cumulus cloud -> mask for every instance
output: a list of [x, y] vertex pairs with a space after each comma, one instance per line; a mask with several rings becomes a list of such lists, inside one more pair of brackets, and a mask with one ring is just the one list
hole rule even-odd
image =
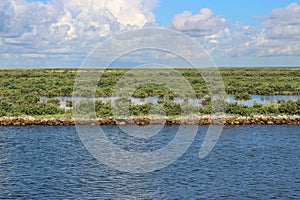
[[1, 0], [0, 7], [0, 51], [2, 54], [7, 53], [21, 53], [33, 55], [38, 52], [43, 53], [77, 53], [81, 51], [87, 53], [85, 51], [94, 47], [95, 43], [108, 36], [117, 32], [135, 29], [155, 24], [155, 17], [151, 10], [155, 5], [156, 1], [144, 0], [74, 0], [50, 0], [46, 3], [38, 2], [29, 2], [25, 0]]
[[254, 47], [256, 42], [257, 35], [259, 32], [258, 28], [253, 26], [245, 25], [246, 24], [237, 23], [235, 26], [234, 31], [233, 31], [225, 37], [221, 37], [217, 39], [219, 44], [215, 50], [216, 51], [215, 53], [222, 56], [227, 56], [236, 57], [246, 55], [253, 55], [257, 52], [256, 51]]
[[232, 57], [247, 56], [260, 56], [264, 57], [269, 56], [295, 56], [300, 55], [300, 5], [297, 3], [292, 3], [286, 7], [274, 9], [261, 25], [262, 26], [251, 26], [239, 23], [234, 24], [234, 28], [231, 26], [229, 21], [220, 15], [214, 15], [210, 9], [206, 8], [200, 10], [200, 13], [194, 15], [190, 12], [186, 11], [174, 17], [170, 26], [171, 28], [185, 33], [193, 37], [196, 37], [207, 50], [218, 56], [228, 56]]
[[227, 30], [227, 32], [230, 25], [230, 22], [221, 16], [220, 15], [214, 16], [212, 10], [211, 10], [207, 8], [204, 8], [200, 10], [200, 13], [194, 15], [190, 12], [189, 11], [185, 11], [182, 13], [174, 17], [171, 24], [171, 28], [176, 29], [174, 30], [180, 31], [192, 36], [211, 36], [216, 35], [225, 30]]
[[[156, 20], [152, 11], [159, 1], [157, 0], [49, 0], [45, 4], [37, 1], [31, 2], [27, 0], [0, 0], [0, 60], [4, 63], [24, 64], [19, 58], [35, 59], [45, 63], [43, 59], [55, 61], [62, 65], [68, 65], [67, 59], [70, 66], [78, 66], [87, 53], [99, 42], [111, 35], [124, 31], [150, 26], [156, 26]], [[251, 26], [239, 23], [232, 25], [229, 20], [207, 8], [203, 8], [196, 15], [188, 11], [175, 15], [169, 27], [173, 29], [184, 33], [195, 38], [214, 56], [234, 57], [251, 56], [259, 56], [263, 57], [274, 56], [300, 56], [300, 4], [291, 2], [287, 7], [274, 9], [269, 15], [264, 18], [264, 22], [259, 26]]]
[[170, 28], [184, 33], [192, 37], [195, 37], [207, 51], [207, 52], [212, 53], [224, 54], [223, 49], [224, 45], [229, 42], [226, 42], [231, 35], [231, 26], [230, 21], [226, 19], [220, 15], [214, 15], [213, 11], [207, 8], [202, 8], [198, 14], [193, 14], [189, 11], [185, 11], [182, 13], [177, 15], [173, 18], [171, 23]]
[[295, 35], [299, 36], [300, 15], [300, 7], [297, 3], [293, 3], [284, 8], [282, 8], [274, 9], [268, 18], [267, 23], [266, 21], [263, 25], [264, 28], [268, 29], [269, 35], [269, 36], [274, 38], [284, 36], [295, 36]]
[[284, 8], [274, 9], [270, 15], [268, 16], [267, 21], [262, 24], [262, 30], [257, 37], [256, 42], [256, 47], [259, 48], [258, 55], [263, 56], [267, 56], [280, 55], [284, 56], [295, 55], [300, 55], [300, 5], [297, 3], [293, 3]]
[[262, 57], [277, 56], [296, 56], [300, 55], [300, 7], [297, 3], [293, 3], [284, 8], [274, 9], [271, 13], [261, 25], [256, 27], [242, 24], [235, 24], [235, 30], [229, 37], [225, 38], [220, 38], [219, 42], [218, 51], [219, 55], [228, 56], [258, 56]]

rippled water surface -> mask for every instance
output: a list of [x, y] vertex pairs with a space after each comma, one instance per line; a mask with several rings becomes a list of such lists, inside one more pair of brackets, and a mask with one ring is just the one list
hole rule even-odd
[[[198, 135], [186, 153], [174, 163], [158, 171], [145, 174], [132, 174], [113, 170], [94, 159], [84, 147], [73, 126], [50, 127], [46, 126], [8, 127], [0, 127], [0, 199], [154, 199], [197, 199], [201, 198], [216, 199], [268, 199], [272, 198], [279, 199], [300, 199], [300, 126], [226, 126], [214, 150], [204, 159], [198, 159], [199, 150], [207, 129], [206, 125], [200, 127]], [[133, 141], [119, 130], [117, 126], [104, 126], [110, 139], [123, 148], [145, 148], [152, 150], [160, 148], [171, 140], [178, 130], [178, 126], [166, 126], [161, 133], [149, 140], [145, 140], [140, 144], [133, 144], [142, 140]]]

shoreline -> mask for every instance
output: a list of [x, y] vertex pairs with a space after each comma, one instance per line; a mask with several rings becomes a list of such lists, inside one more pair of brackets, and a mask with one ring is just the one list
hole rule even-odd
[[38, 118], [27, 116], [29, 117], [0, 117], [0, 126], [19, 126], [42, 125], [54, 126], [75, 125], [131, 125], [129, 124], [142, 125], [156, 124], [177, 125], [183, 124], [190, 125], [209, 125], [213, 124], [220, 125], [220, 124], [227, 125], [300, 125], [300, 116], [286, 116], [288, 115], [269, 116], [257, 115], [248, 117], [242, 116], [236, 116], [214, 117], [207, 115], [203, 116], [194, 116], [172, 117], [136, 117], [112, 118], [114, 117], [91, 119], [79, 119], [75, 120], [75, 118]]

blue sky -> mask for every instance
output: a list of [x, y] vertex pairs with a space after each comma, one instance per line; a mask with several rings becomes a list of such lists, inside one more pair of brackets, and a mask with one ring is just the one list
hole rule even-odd
[[258, 25], [264, 20], [255, 18], [257, 16], [265, 17], [269, 15], [274, 8], [281, 8], [285, 7], [291, 3], [296, 2], [300, 2], [293, 0], [282, 0], [278, 1], [270, 0], [243, 0], [239, 1], [235, 0], [190, 0], [186, 1], [178, 0], [161, 0], [158, 5], [154, 10], [158, 21], [160, 26], [168, 26], [171, 20], [176, 14], [181, 13], [187, 9], [193, 13], [198, 13], [201, 8], [210, 8], [214, 13], [222, 15], [227, 18], [232, 22], [239, 22], [251, 25]]
[[129, 31], [147, 27], [163, 27], [181, 32], [199, 42], [209, 53], [218, 66], [232, 66], [236, 67], [243, 66], [300, 66], [300, 1], [294, 0], [245, 0], [241, 1], [231, 0], [191, 0], [187, 1], [177, 0], [106, 0], [106, 6], [103, 0], [15, 0], [0, 0], [0, 67], [78, 67], [91, 50], [99, 43], [103, 42], [112, 35], [116, 35], [124, 31]]
[[[202, 8], [210, 8], [216, 13], [220, 14], [229, 19], [233, 22], [238, 22], [245, 23], [251, 25], [259, 25], [262, 21], [262, 20], [254, 17], [260, 16], [261, 17], [265, 17], [271, 13], [274, 8], [281, 8], [285, 7], [289, 4], [295, 2], [300, 3], [300, 1], [294, 0], [282, 0], [278, 1], [270, 0], [244, 0], [240, 1], [234, 0], [190, 0], [186, 1], [178, 0], [159, 0], [157, 6], [153, 10], [156, 16], [157, 20], [159, 26], [167, 26], [170, 24], [171, 20], [176, 14], [181, 13], [186, 10], [196, 13]], [[34, 2], [39, 1], [45, 3], [48, 1], [46, 0], [28, 0], [28, 2]]]

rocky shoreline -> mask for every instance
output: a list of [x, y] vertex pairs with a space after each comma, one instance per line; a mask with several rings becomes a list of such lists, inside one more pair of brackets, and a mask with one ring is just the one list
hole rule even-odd
[[219, 117], [203, 116], [197, 116], [179, 117], [175, 118], [171, 117], [141, 117], [119, 118], [109, 118], [87, 119], [76, 120], [73, 118], [58, 119], [56, 118], [45, 118], [23, 117], [0, 117], [0, 126], [16, 126], [39, 125], [57, 126], [66, 125], [73, 125], [78, 124], [82, 125], [86, 124], [93, 125], [120, 125], [133, 124], [140, 125], [157, 124], [178, 125], [182, 124], [199, 125], [221, 124], [228, 125], [252, 125], [250, 124], [263, 125], [283, 124], [292, 125], [300, 125], [300, 116], [265, 116], [259, 115], [257, 116], [246, 117], [240, 116], [226, 116], [223, 118]]

